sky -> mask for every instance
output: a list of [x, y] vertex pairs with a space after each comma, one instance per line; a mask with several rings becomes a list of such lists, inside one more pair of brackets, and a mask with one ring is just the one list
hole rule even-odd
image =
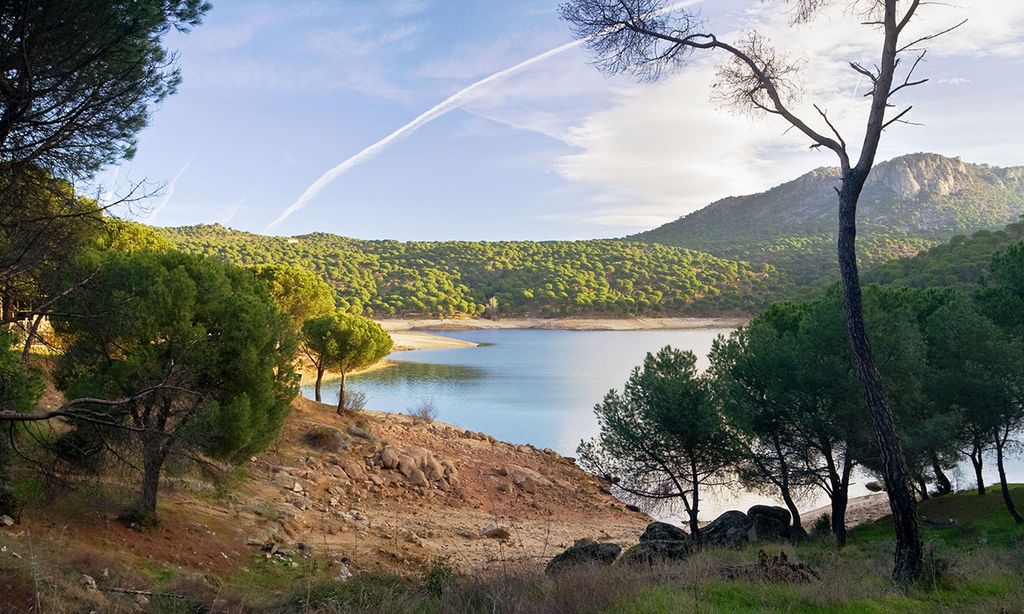
[[[836, 165], [833, 153], [808, 149], [808, 141], [777, 119], [738, 114], [715, 99], [712, 85], [722, 56], [706, 52], [654, 83], [600, 74], [559, 17], [557, 0], [288, 0], [215, 0], [203, 24], [188, 34], [169, 33], [165, 42], [177, 52], [183, 81], [177, 94], [161, 103], [140, 135], [137, 156], [100, 172], [86, 190], [110, 202], [140, 182], [152, 197], [116, 211], [123, 217], [164, 227], [213, 222], [252, 232], [291, 236], [320, 231], [361, 238], [412, 240], [533, 240], [617, 237], [652, 228], [727, 196], [759, 192], [820, 166]], [[915, 38], [968, 19], [966, 25], [928, 44], [928, 53], [914, 75], [931, 81], [900, 93], [895, 102], [915, 107], [907, 118], [920, 125], [893, 125], [883, 136], [879, 159], [925, 150], [999, 166], [1024, 165], [1024, 116], [1019, 111], [1024, 90], [1024, 0], [960, 0], [955, 3], [924, 3], [905, 37]], [[797, 111], [822, 131], [812, 103], [824, 108], [856, 153], [867, 108], [865, 80], [847, 66], [850, 60], [870, 65], [878, 54], [879, 33], [860, 24], [862, 18], [838, 5], [807, 25], [792, 26], [781, 1], [706, 0], [690, 3], [721, 40], [734, 40], [755, 28], [802, 65]]]

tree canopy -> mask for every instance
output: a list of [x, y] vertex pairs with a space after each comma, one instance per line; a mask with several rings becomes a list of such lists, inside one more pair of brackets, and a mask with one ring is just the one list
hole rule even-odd
[[120, 400], [113, 404], [89, 404], [71, 422], [128, 431], [134, 452], [143, 459], [143, 475], [137, 510], [142, 515], [154, 515], [161, 468], [170, 455], [199, 453], [234, 462], [264, 447], [276, 438], [298, 386], [291, 365], [297, 343], [286, 316], [274, 306], [264, 286], [248, 271], [194, 255], [142, 251], [129, 254], [111, 253], [91, 281], [63, 301], [63, 311], [90, 315], [55, 320], [55, 328], [69, 343], [56, 371], [56, 382], [69, 398], [88, 397]]
[[337, 409], [340, 414], [346, 407], [346, 376], [353, 371], [368, 367], [379, 361], [391, 351], [393, 344], [391, 337], [379, 324], [367, 318], [339, 311], [307, 320], [302, 327], [304, 350], [317, 369], [316, 390], [316, 400], [320, 401], [321, 380], [326, 369], [339, 372], [341, 376]]

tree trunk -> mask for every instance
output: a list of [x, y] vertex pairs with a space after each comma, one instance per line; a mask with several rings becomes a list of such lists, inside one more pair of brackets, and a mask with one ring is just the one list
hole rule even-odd
[[345, 392], [346, 375], [344, 371], [341, 374], [339, 392], [339, 398], [337, 408], [337, 413], [340, 415], [344, 413], [345, 407], [345, 401], [346, 397]]
[[780, 474], [781, 479], [779, 485], [782, 497], [784, 502], [791, 514], [792, 522], [790, 530], [790, 540], [794, 543], [801, 538], [806, 536], [806, 532], [803, 528], [799, 509], [792, 498], [789, 479], [790, 471], [777, 436], [773, 436], [773, 443], [774, 449], [779, 460]]
[[26, 339], [23, 348], [21, 360], [23, 364], [28, 364], [31, 354], [31, 350], [34, 340], [38, 333], [38, 329], [43, 319], [43, 315], [37, 315], [30, 319], [30, 323], [27, 327]]
[[932, 466], [937, 486], [937, 495], [945, 495], [952, 492], [952, 484], [942, 469], [940, 460], [935, 452], [931, 451], [930, 453]]
[[930, 496], [928, 492], [928, 485], [926, 479], [922, 476], [918, 478], [918, 488], [921, 500], [929, 500]]
[[976, 475], [976, 481], [977, 493], [980, 497], [986, 494], [986, 488], [982, 472], [983, 470], [983, 463], [982, 448], [979, 441], [976, 438], [969, 456]]
[[698, 537], [700, 532], [698, 519], [700, 495], [699, 494], [699, 482], [695, 463], [691, 462], [691, 476], [692, 498], [692, 504], [689, 509], [689, 524], [691, 536]]
[[917, 504], [910, 487], [909, 472], [901, 443], [895, 428], [890, 402], [872, 353], [863, 316], [861, 291], [856, 255], [856, 209], [859, 196], [870, 167], [870, 161], [863, 170], [853, 169], [844, 173], [840, 195], [839, 216], [838, 255], [843, 288], [843, 304], [847, 328], [856, 370], [862, 385], [881, 459], [884, 479], [895, 526], [896, 546], [893, 577], [899, 581], [915, 581], [922, 573], [923, 553], [917, 515]]
[[315, 398], [316, 402], [322, 402], [321, 397], [321, 387], [323, 375], [325, 370], [323, 366], [317, 366], [317, 373], [315, 385]]
[[995, 439], [997, 467], [1000, 480], [1000, 486], [1003, 499], [1008, 511], [1017, 524], [1024, 523], [1024, 519], [1017, 509], [1012, 499], [1008, 486], [1003, 460], [1003, 452], [1005, 441], [997, 431]]
[[130, 514], [129, 519], [144, 526], [155, 524], [156, 520], [157, 500], [162, 467], [166, 457], [166, 451], [164, 443], [148, 436], [144, 442], [145, 448], [142, 481], [139, 497], [134, 508]]
[[831, 503], [831, 527], [836, 543], [837, 548], [841, 548], [845, 547], [847, 534], [845, 520], [848, 501], [848, 494], [844, 489], [840, 489], [833, 492]]

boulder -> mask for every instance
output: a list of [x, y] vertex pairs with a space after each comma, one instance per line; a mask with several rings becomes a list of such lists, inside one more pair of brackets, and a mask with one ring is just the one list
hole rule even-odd
[[639, 565], [644, 564], [648, 565], [668, 561], [681, 561], [687, 559], [696, 549], [696, 543], [687, 535], [687, 539], [663, 540], [653, 540], [643, 541], [625, 551], [616, 564], [627, 565]]
[[652, 522], [646, 528], [644, 532], [639, 539], [640, 542], [654, 541], [687, 541], [690, 537], [688, 533], [682, 529], [673, 525], [662, 522]]
[[639, 543], [626, 551], [618, 562], [625, 565], [646, 564], [667, 561], [679, 561], [688, 558], [696, 548], [696, 543], [687, 532], [680, 528], [664, 522], [651, 522], [639, 539]]
[[496, 524], [488, 524], [481, 531], [481, 536], [489, 538], [503, 540], [511, 539], [511, 534], [507, 529]]
[[874, 493], [881, 492], [885, 490], [885, 485], [883, 481], [879, 480], [873, 480], [865, 484], [865, 488]]
[[573, 546], [553, 558], [546, 567], [545, 573], [549, 575], [556, 575], [574, 567], [582, 565], [611, 565], [616, 559], [621, 551], [621, 547], [613, 543], [599, 543], [590, 539], [582, 539], [576, 541]]
[[776, 506], [756, 505], [748, 510], [747, 515], [750, 521], [749, 539], [753, 542], [770, 541], [780, 541], [787, 540], [790, 535], [790, 527], [791, 515], [788, 509]]
[[347, 430], [350, 435], [363, 439], [372, 443], [376, 440], [371, 433], [367, 430], [354, 424], [348, 426]]
[[700, 536], [701, 544], [706, 545], [733, 547], [740, 547], [749, 541], [749, 534], [751, 526], [751, 521], [747, 515], [739, 511], [732, 510], [725, 512], [709, 524], [701, 529]]
[[341, 462], [341, 467], [345, 474], [351, 479], [355, 481], [361, 481], [366, 479], [366, 472], [360, 464], [350, 459], [346, 459]]
[[430, 484], [427, 479], [422, 470], [418, 468], [413, 468], [409, 475], [408, 474], [407, 479], [412, 485], [423, 486]]
[[388, 469], [393, 469], [398, 466], [400, 458], [400, 450], [392, 446], [387, 446], [381, 453], [381, 461], [383, 466]]

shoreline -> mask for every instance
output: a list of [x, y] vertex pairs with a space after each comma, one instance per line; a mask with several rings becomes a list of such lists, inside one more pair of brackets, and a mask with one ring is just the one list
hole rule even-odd
[[425, 318], [392, 318], [376, 320], [389, 333], [409, 331], [446, 331], [519, 329], [524, 330], [624, 331], [657, 330], [683, 330], [713, 328], [734, 328], [750, 322], [748, 317], [675, 317], [595, 318], [567, 317], [569, 318], [512, 318], [495, 320], [471, 318], [433, 319]]
[[394, 343], [394, 352], [420, 350], [455, 349], [459, 348], [478, 347], [478, 343], [440, 335], [433, 333], [475, 330], [556, 330], [579, 331], [637, 331], [660, 330], [693, 330], [713, 328], [734, 328], [748, 323], [749, 317], [680, 317], [652, 318], [571, 318], [514, 318], [494, 320], [474, 318], [433, 319], [427, 318], [391, 318], [374, 320], [391, 335]]

